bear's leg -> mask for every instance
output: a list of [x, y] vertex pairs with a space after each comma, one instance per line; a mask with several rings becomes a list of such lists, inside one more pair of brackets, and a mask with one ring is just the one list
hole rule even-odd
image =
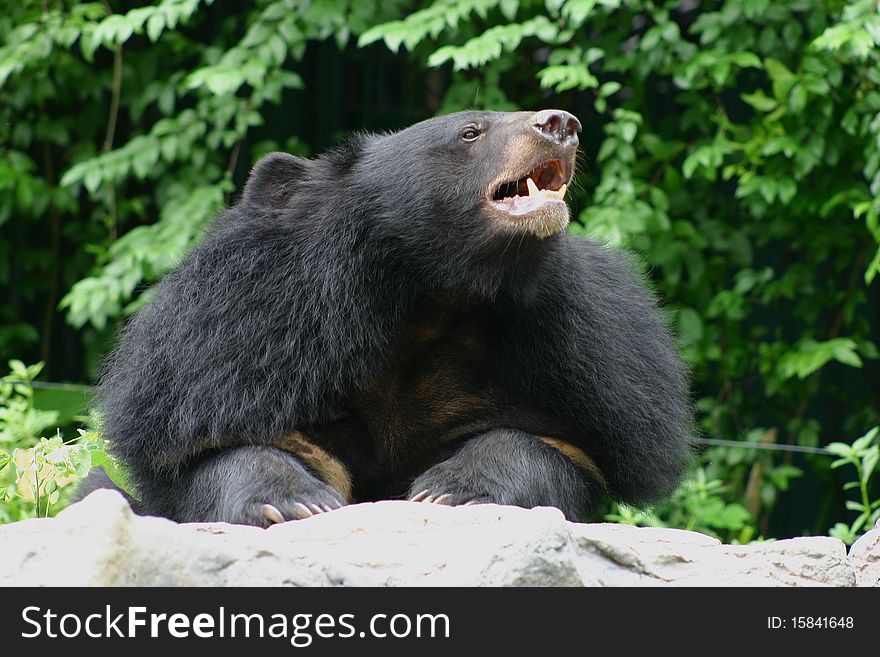
[[262, 526], [305, 517], [344, 506], [346, 501], [342, 493], [310, 472], [296, 457], [285, 451], [269, 446], [243, 446], [222, 449], [207, 456], [174, 487], [170, 516], [182, 522], [224, 522]]
[[414, 501], [432, 501], [456, 505], [472, 503], [497, 503], [531, 508], [537, 506], [553, 506], [559, 508], [570, 521], [581, 521], [606, 496], [602, 475], [583, 452], [559, 440], [538, 437], [521, 431], [498, 429], [468, 440], [452, 457], [433, 466], [415, 479], [410, 489], [409, 498]]

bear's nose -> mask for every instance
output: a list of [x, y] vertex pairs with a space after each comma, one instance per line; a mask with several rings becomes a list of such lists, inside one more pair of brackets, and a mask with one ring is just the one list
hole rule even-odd
[[533, 128], [546, 139], [555, 143], [566, 145], [571, 142], [577, 143], [577, 133], [581, 132], [582, 127], [579, 121], [574, 115], [562, 110], [549, 110], [541, 110], [533, 116], [531, 123]]

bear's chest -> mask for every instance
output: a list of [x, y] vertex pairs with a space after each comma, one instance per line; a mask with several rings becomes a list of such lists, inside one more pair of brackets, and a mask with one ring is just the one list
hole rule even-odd
[[393, 346], [379, 375], [363, 390], [356, 395], [355, 407], [376, 448], [378, 457], [392, 462], [409, 460], [420, 455], [441, 450], [446, 446], [491, 428], [501, 420], [509, 395], [498, 382], [498, 345], [493, 342], [493, 319], [491, 313], [473, 304], [433, 301], [420, 305]]
[[379, 499], [403, 493], [414, 475], [449, 457], [463, 441], [498, 428], [515, 429], [541, 435], [568, 435], [571, 431], [521, 392], [516, 380], [504, 380], [504, 361], [515, 347], [507, 343], [511, 332], [505, 331], [492, 307], [474, 302], [431, 300], [420, 305], [392, 347], [379, 374], [349, 400], [344, 421], [323, 430], [324, 438], [348, 436], [347, 445], [351, 445], [350, 435], [359, 435], [358, 450], [347, 450], [348, 464], [354, 472], [358, 499]]

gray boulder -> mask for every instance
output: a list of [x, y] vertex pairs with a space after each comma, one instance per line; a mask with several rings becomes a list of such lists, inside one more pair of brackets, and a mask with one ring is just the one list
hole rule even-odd
[[440, 586], [876, 586], [880, 581], [880, 529], [869, 532], [854, 546], [850, 555], [841, 541], [828, 537], [802, 538], [738, 546], [727, 545], [702, 534], [679, 530], [567, 522], [558, 510], [550, 508], [525, 509], [492, 505], [457, 507], [395, 501], [355, 505], [307, 519], [262, 529], [224, 524], [178, 524], [166, 519], [135, 516], [119, 494], [101, 489], [51, 519], [36, 519], [0, 526], [0, 586], [404, 586], [417, 585]]

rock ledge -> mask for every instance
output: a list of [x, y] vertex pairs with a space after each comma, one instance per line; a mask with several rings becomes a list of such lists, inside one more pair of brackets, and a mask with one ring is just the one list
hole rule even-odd
[[36, 519], [0, 526], [1, 586], [484, 586], [880, 586], [880, 528], [868, 532], [848, 552], [841, 541], [826, 537], [800, 538], [739, 546], [725, 545], [706, 535], [679, 530], [567, 522], [558, 510], [550, 508], [526, 509], [491, 505], [451, 507], [395, 501], [355, 505], [309, 519], [275, 526], [267, 530], [224, 524], [178, 524], [166, 519], [135, 516], [119, 494], [101, 489], [51, 519]]

